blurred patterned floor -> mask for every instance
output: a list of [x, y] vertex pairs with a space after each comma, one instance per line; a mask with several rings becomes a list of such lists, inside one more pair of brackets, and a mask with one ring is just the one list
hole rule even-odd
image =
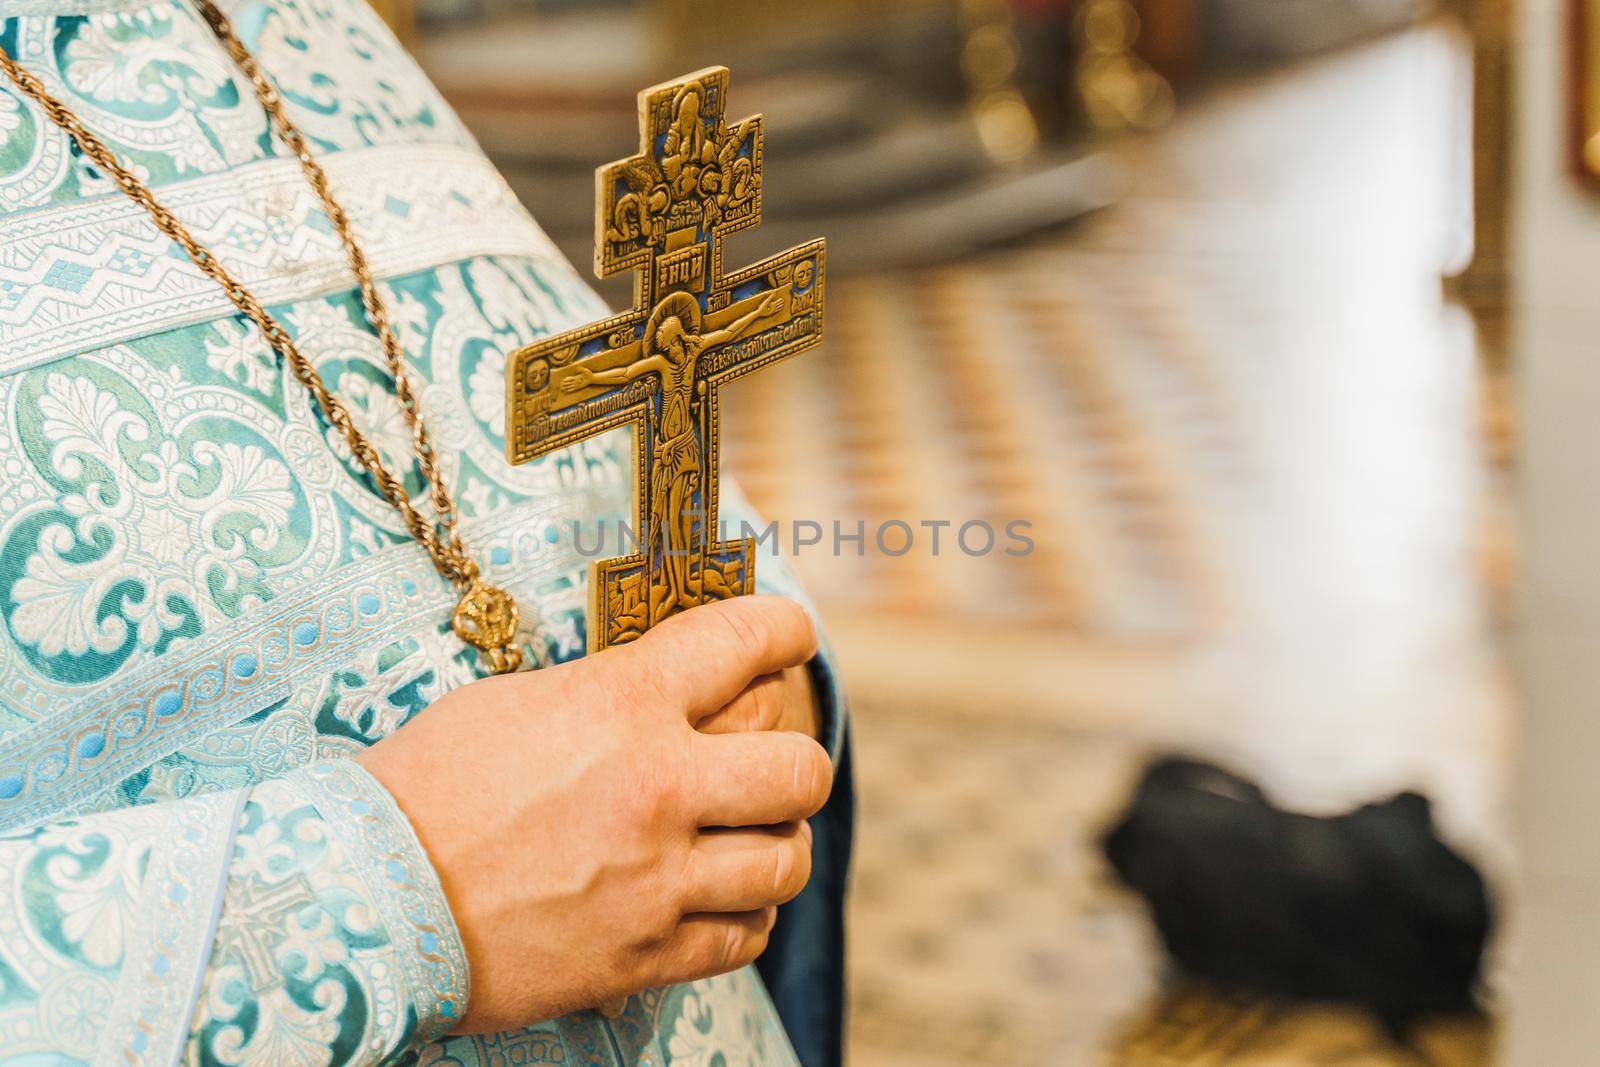
[[[1449, 837], [1496, 872], [1505, 689], [1480, 577], [1486, 489], [1476, 425], [1480, 376], [1470, 325], [1440, 302], [1438, 277], [1459, 244], [1463, 72], [1451, 38], [1426, 29], [1216, 95], [1155, 140], [1124, 147], [1130, 186], [1122, 204], [1064, 237], [952, 267], [833, 282], [825, 349], [736, 386], [726, 406], [729, 463], [759, 508], [776, 519], [865, 522], [866, 551], [803, 551], [796, 560], [823, 604], [855, 697], [863, 810], [852, 927], [852, 1061], [860, 1067], [1115, 1065], [1123, 1067], [1487, 1064], [1488, 1028], [1468, 1019], [1427, 1026], [1406, 1050], [1360, 1014], [1244, 1002], [1162, 986], [1161, 959], [1137, 903], [1108, 884], [1094, 840], [1149, 752], [1180, 745], [1227, 761], [1304, 810], [1339, 809], [1410, 785], [1429, 791]], [[1032, 520], [1037, 550], [1029, 556], [933, 554], [925, 538], [902, 557], [874, 551], [870, 532], [885, 520]]]
[[[916, 617], [932, 613], [1130, 641], [1189, 638], [1216, 615], [1195, 493], [1237, 480], [1239, 460], [1208, 354], [1181, 306], [1182, 288], [1161, 301], [1161, 278], [1140, 278], [1138, 296], [1159, 300], [1144, 316], [1117, 287], [1129, 281], [1088, 267], [1081, 256], [1041, 251], [894, 278], [847, 279], [836, 284], [829, 308], [829, 344], [813, 357], [751, 381], [729, 414], [730, 444], [748, 491], [786, 516], [841, 517], [851, 531], [865, 523], [866, 544], [812, 569], [821, 594], [837, 605]], [[1036, 548], [1027, 555], [1008, 555], [1007, 523], [1025, 515]], [[915, 536], [907, 553], [902, 531], [887, 531], [881, 547], [874, 533], [896, 519], [911, 523]], [[936, 556], [929, 522], [949, 522]], [[985, 522], [957, 542], [964, 522]]]

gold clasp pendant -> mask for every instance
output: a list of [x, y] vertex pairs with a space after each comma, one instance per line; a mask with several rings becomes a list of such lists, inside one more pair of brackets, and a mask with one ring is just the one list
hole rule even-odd
[[506, 591], [481, 581], [473, 581], [456, 607], [452, 620], [452, 628], [457, 636], [486, 656], [494, 672], [499, 675], [516, 671], [521, 666], [522, 650], [514, 641], [521, 614], [516, 602]]

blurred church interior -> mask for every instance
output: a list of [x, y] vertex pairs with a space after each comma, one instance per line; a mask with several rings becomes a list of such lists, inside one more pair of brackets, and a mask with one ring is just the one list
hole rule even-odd
[[[830, 240], [828, 338], [823, 348], [728, 391], [726, 462], [761, 511], [787, 523], [952, 524], [940, 549], [924, 536], [903, 554], [830, 537], [795, 552], [844, 661], [853, 696], [862, 809], [853, 902], [851, 1058], [859, 1067], [1477, 1065], [1502, 1062], [1582, 1067], [1600, 1054], [1544, 1025], [1506, 1026], [1524, 1002], [1583, 1011], [1576, 993], [1523, 988], [1514, 922], [1489, 938], [1471, 1007], [1399, 1020], [1347, 1003], [1213, 985], [1172, 965], [1143, 900], [1110, 871], [1100, 843], [1150, 758], [1180, 752], [1243, 774], [1285, 811], [1332, 816], [1410, 789], [1427, 797], [1440, 838], [1485, 878], [1498, 913], [1524, 878], [1532, 961], [1562, 956], [1560, 929], [1596, 929], [1600, 862], [1563, 876], [1547, 903], [1537, 878], [1574, 821], [1526, 815], [1584, 799], [1519, 783], [1592, 779], [1560, 751], [1589, 739], [1574, 662], [1600, 659], [1553, 635], [1519, 672], [1528, 573], [1538, 571], [1564, 604], [1563, 546], [1600, 522], [1569, 511], [1588, 425], [1574, 396], [1600, 397], [1600, 377], [1572, 374], [1589, 319], [1560, 317], [1600, 275], [1594, 258], [1518, 273], [1518, 249], [1566, 247], [1579, 223], [1600, 250], [1600, 210], [1570, 166], [1569, 21], [1586, 0], [390, 0], [383, 8], [549, 233], [576, 264], [592, 260], [593, 167], [634, 150], [636, 89], [712, 62], [733, 67], [731, 114], [766, 113], [766, 223], [729, 243], [734, 264], [822, 233]], [[1031, 522], [1032, 553], [968, 555], [948, 538], [972, 519]], [[1521, 475], [1526, 414], [1547, 401], [1563, 410], [1544, 439], [1551, 478]], [[1532, 280], [1563, 292], [1547, 318], [1511, 314]], [[1543, 321], [1572, 358], [1523, 355]], [[615, 307], [631, 297], [624, 277], [599, 286]], [[1563, 607], [1585, 626], [1600, 595]], [[1544, 503], [1525, 545], [1520, 512]]]

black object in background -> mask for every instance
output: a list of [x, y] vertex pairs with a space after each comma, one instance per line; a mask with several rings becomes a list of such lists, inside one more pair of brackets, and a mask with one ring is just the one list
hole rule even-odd
[[1170, 757], [1149, 765], [1121, 819], [1103, 838], [1104, 853], [1122, 879], [1147, 899], [1166, 949], [1187, 974], [1221, 985], [1280, 997], [1352, 1003], [1371, 1009], [1394, 1028], [1424, 1014], [1475, 1010], [1474, 992], [1491, 917], [1484, 881], [1474, 866], [1438, 838], [1427, 798], [1412, 792], [1324, 819], [1276, 808], [1254, 783], [1203, 762]]

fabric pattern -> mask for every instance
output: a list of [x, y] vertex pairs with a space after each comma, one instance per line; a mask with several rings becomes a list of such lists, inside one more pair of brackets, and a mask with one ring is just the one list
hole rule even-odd
[[[0, 87], [0, 1064], [366, 1065], [383, 1063], [792, 1064], [795, 1056], [755, 970], [635, 997], [617, 1021], [585, 1013], [511, 1034], [443, 1040], [471, 996], [459, 941], [428, 859], [386, 792], [347, 759], [483, 669], [447, 628], [455, 597], [260, 334], [24, 99]], [[502, 459], [504, 355], [509, 349], [604, 314], [380, 22], [357, 0], [225, 4], [323, 158], [379, 273], [475, 557], [521, 604], [528, 659], [543, 665], [582, 655], [587, 567], [573, 529], [630, 513], [627, 439], [615, 434], [513, 470]], [[242, 80], [195, 13], [179, 0], [0, 0], [0, 44], [46, 81], [262, 295], [415, 495], [423, 496], [401, 413], [330, 226]], [[843, 740], [842, 700], [822, 669], [836, 754]], [[777, 559], [759, 566], [763, 586], [799, 592]]]
[[[0, 863], [12, 892], [0, 895], [0, 923], [14, 980], [7, 982], [5, 1059], [21, 1062], [172, 1064], [187, 1042], [190, 1063], [333, 1063], [308, 1053], [308, 1045], [356, 1040], [380, 1056], [449, 1028], [466, 997], [466, 966], [431, 868], [392, 801], [355, 763], [343, 761], [309, 767], [247, 792], [237, 790], [62, 822], [0, 839]], [[365, 831], [378, 840], [349, 842], [340, 838]]]

